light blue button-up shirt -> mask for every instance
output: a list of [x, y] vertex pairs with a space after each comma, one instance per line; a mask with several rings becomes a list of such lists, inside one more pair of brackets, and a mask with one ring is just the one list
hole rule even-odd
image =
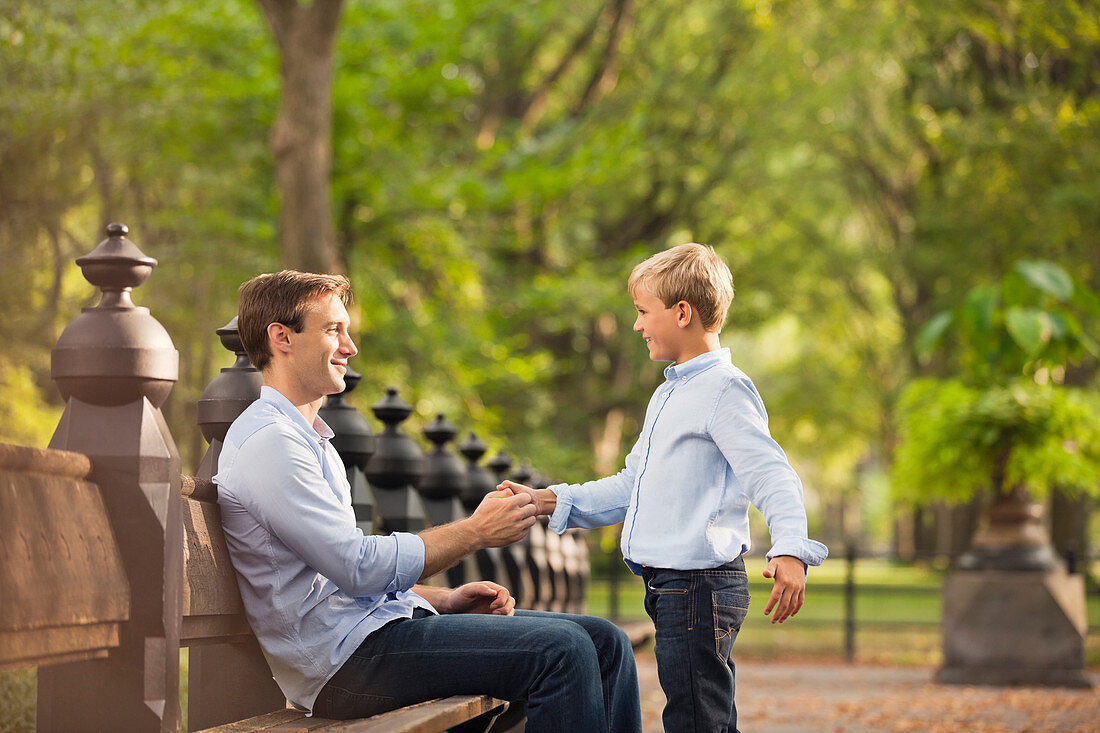
[[365, 536], [356, 525], [345, 468], [331, 442], [332, 430], [318, 417], [312, 425], [279, 391], [264, 385], [260, 397], [235, 420], [225, 438], [216, 476], [224, 531], [247, 616], [283, 693], [294, 705], [309, 710], [323, 686], [368, 635], [394, 619], [411, 617], [415, 607], [434, 610], [426, 600], [409, 590], [418, 580], [424, 568], [424, 542], [415, 534], [397, 533], [387, 536]]
[[828, 556], [826, 545], [808, 538], [802, 484], [779, 445], [770, 436], [766, 409], [751, 380], [732, 363], [729, 349], [719, 349], [665, 369], [666, 381], [655, 391], [649, 403], [640, 437], [626, 458], [625, 469], [612, 476], [581, 484], [551, 486], [558, 503], [548, 526], [558, 534], [571, 527], [591, 528], [624, 522], [621, 545], [625, 560], [635, 574], [644, 566], [684, 570], [712, 568], [727, 563], [750, 549], [748, 508], [751, 503], [762, 512], [774, 542], [767, 556], [792, 555], [808, 565], [819, 565]]

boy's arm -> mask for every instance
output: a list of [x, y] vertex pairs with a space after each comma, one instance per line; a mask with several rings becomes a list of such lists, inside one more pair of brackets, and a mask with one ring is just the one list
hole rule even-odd
[[549, 528], [559, 534], [570, 528], [580, 528], [589, 529], [616, 524], [624, 520], [633, 490], [640, 451], [640, 439], [627, 456], [625, 468], [617, 474], [581, 484], [560, 484], [538, 490], [507, 480], [498, 485], [498, 490], [510, 490], [528, 495], [534, 500], [538, 514], [550, 516]]
[[804, 599], [806, 566], [819, 566], [829, 554], [825, 545], [808, 538], [802, 484], [781, 448], [769, 434], [766, 411], [758, 395], [748, 380], [731, 379], [716, 402], [715, 410], [708, 423], [710, 434], [751, 502], [761, 511], [769, 528], [773, 544], [767, 555], [768, 565], [763, 577], [776, 579], [772, 594], [765, 607], [765, 614], [774, 611], [772, 622], [781, 622], [798, 611]]

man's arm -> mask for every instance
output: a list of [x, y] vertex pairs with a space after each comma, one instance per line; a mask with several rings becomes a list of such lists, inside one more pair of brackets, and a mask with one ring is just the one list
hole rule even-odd
[[509, 616], [514, 614], [515, 600], [506, 588], [490, 581], [478, 581], [466, 584], [454, 589], [421, 585], [414, 586], [413, 590], [430, 603], [438, 611], [445, 614], [464, 613], [474, 613]]
[[427, 529], [418, 534], [424, 543], [424, 568], [420, 579], [427, 578], [451, 567], [468, 554], [484, 548], [506, 546], [523, 538], [535, 521], [536, 507], [530, 496], [525, 492], [497, 491], [485, 496], [481, 503], [470, 517], [444, 525]]

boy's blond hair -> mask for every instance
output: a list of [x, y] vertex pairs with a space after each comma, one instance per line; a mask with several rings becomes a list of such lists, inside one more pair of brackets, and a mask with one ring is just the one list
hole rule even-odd
[[669, 307], [685, 300], [696, 309], [705, 331], [720, 333], [734, 294], [731, 271], [711, 246], [695, 243], [687, 243], [676, 246], [652, 256], [634, 267], [628, 281], [628, 292], [633, 297], [642, 286]]

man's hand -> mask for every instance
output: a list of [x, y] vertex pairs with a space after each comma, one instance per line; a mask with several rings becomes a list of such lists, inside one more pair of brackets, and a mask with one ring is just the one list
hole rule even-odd
[[763, 577], [775, 579], [773, 590], [764, 609], [765, 616], [771, 614], [773, 607], [775, 612], [771, 619], [772, 623], [782, 623], [788, 618], [795, 615], [804, 603], [805, 593], [805, 568], [803, 562], [796, 557], [784, 555], [773, 557], [763, 572]]
[[514, 614], [515, 600], [506, 588], [490, 581], [478, 581], [463, 585], [450, 591], [446, 598], [437, 608], [441, 613], [473, 613], [510, 616]]
[[535, 522], [536, 508], [531, 496], [525, 493], [499, 490], [485, 496], [470, 518], [475, 526], [482, 545], [486, 547], [502, 547], [513, 543], [523, 538]]
[[505, 479], [497, 486], [496, 490], [529, 495], [535, 504], [537, 516], [553, 514], [556, 507], [556, 494], [549, 489], [536, 490], [528, 486]]

